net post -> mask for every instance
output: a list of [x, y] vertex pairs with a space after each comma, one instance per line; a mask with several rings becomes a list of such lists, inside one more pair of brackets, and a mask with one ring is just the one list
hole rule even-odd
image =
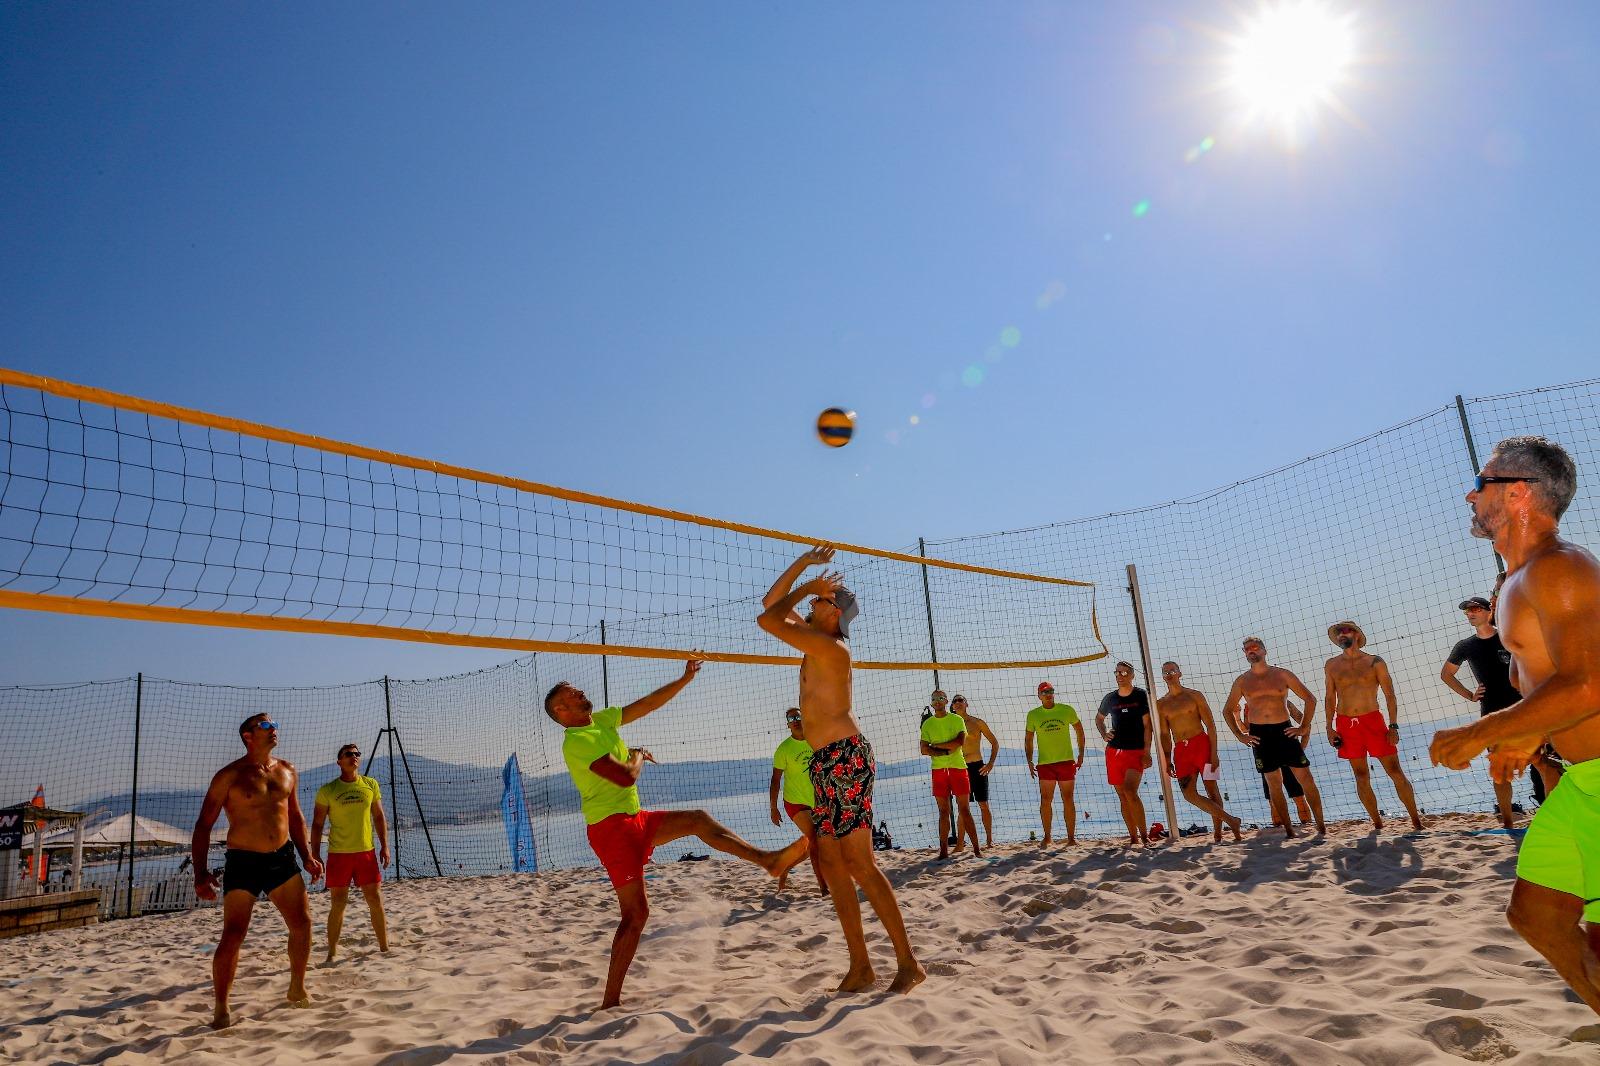
[[[1470, 426], [1462, 395], [1456, 393], [1455, 402], [1460, 422], [1462, 433], [1474, 475], [1481, 470], [1474, 439]], [[1504, 577], [1506, 571], [1504, 561], [1496, 548], [1494, 554], [1498, 576]]]
[[394, 813], [391, 835], [394, 842], [394, 858], [395, 876], [397, 882], [403, 879], [403, 869], [401, 861], [400, 833], [398, 799], [396, 788], [394, 732], [392, 718], [392, 705], [389, 676], [385, 675], [382, 680], [385, 708], [385, 732], [388, 736], [390, 781], [390, 800], [391, 808]]
[[[608, 656], [601, 654], [603, 706], [609, 707]], [[607, 642], [605, 621], [602, 617], [599, 623], [600, 644], [604, 646]]]
[[140, 755], [140, 738], [142, 722], [142, 671], [136, 674], [132, 784], [130, 796], [130, 830], [128, 854], [126, 917], [132, 917], [135, 867], [135, 848], [137, 836], [137, 816], [138, 778]]
[[1174, 790], [1165, 770], [1170, 754], [1166, 750], [1151, 661], [1141, 593], [1136, 566], [1130, 563], [1126, 567], [1135, 620], [1136, 628], [1151, 714], [1151, 727], [1154, 731], [1155, 746], [1160, 757], [1155, 768], [1159, 776], [1169, 827], [1169, 838], [1174, 844], [1179, 841]]
[[[923, 564], [921, 568], [929, 640], [930, 662], [938, 664], [933, 617], [931, 607], [931, 599], [930, 586], [927, 565]], [[918, 551], [920, 556], [926, 557], [925, 538], [918, 537]], [[933, 681], [935, 690], [940, 688], [939, 672], [936, 665], [933, 671]]]
[[416, 789], [413, 775], [409, 767], [409, 762], [402, 742], [398, 736], [398, 731], [393, 731], [391, 736], [399, 746], [400, 754], [406, 773], [410, 790], [419, 813], [419, 817], [432, 860], [436, 870], [436, 876], [443, 876], [441, 867], [431, 837], [431, 833]]

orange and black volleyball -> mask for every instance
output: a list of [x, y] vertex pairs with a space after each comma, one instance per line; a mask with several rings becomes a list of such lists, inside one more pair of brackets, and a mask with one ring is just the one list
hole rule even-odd
[[849, 443], [853, 435], [855, 423], [855, 413], [836, 407], [830, 407], [821, 412], [817, 420], [816, 431], [821, 442], [830, 447], [837, 448]]

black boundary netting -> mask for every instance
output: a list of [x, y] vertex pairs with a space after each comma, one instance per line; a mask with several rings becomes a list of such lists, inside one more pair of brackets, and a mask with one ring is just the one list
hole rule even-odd
[[[1425, 745], [1434, 729], [1478, 713], [1438, 680], [1450, 646], [1468, 633], [1456, 603], [1491, 589], [1496, 570], [1490, 545], [1470, 537], [1464, 494], [1473, 472], [1457, 407], [1451, 404], [1324, 454], [1212, 492], [1142, 510], [1015, 531], [929, 542], [930, 553], [966, 562], [1096, 581], [1099, 620], [1113, 657], [1140, 661], [1125, 567], [1138, 566], [1154, 663], [1175, 658], [1217, 711], [1243, 662], [1238, 643], [1248, 633], [1265, 638], [1273, 663], [1293, 669], [1321, 699], [1328, 624], [1346, 617], [1360, 622], [1397, 679], [1403, 762], [1426, 812], [1490, 812], [1493, 794], [1482, 768], [1456, 774], [1429, 767]], [[237, 723], [263, 710], [282, 722], [280, 753], [300, 766], [306, 815], [316, 787], [334, 776], [333, 756], [344, 741], [359, 743], [384, 791], [403, 876], [500, 873], [511, 865], [500, 813], [501, 766], [518, 754], [541, 870], [592, 864], [574, 794], [560, 761], [561, 732], [543, 716], [539, 700], [554, 681], [571, 680], [600, 703], [625, 704], [678, 675], [677, 663], [543, 653], [463, 676], [314, 688], [252, 689], [145, 679], [0, 690], [0, 801], [22, 802], [42, 783], [51, 806], [91, 811], [93, 825], [128, 810], [137, 701], [139, 813], [188, 833], [210, 774], [238, 752]], [[767, 819], [771, 751], [783, 736], [782, 713], [797, 691], [793, 668], [710, 664], [683, 696], [627, 732], [661, 760], [646, 771], [641, 790], [648, 807], [704, 807], [752, 841], [775, 846], [793, 836]], [[1051, 671], [963, 671], [941, 675], [944, 689], [965, 694], [1004, 744], [991, 784], [996, 840], [1022, 840], [1038, 829], [1037, 793], [1021, 762], [1022, 727], [1038, 681], [1048, 679], [1087, 719], [1111, 684], [1110, 659]], [[915, 740], [933, 677], [923, 672], [861, 671], [856, 674], [856, 709], [879, 757], [878, 811], [902, 846], [931, 845], [936, 814]], [[1465, 410], [1482, 459], [1503, 436], [1539, 432], [1567, 446], [1579, 463], [1579, 493], [1562, 524], [1567, 536], [1590, 547], [1600, 543], [1600, 381], [1466, 401]], [[1020, 624], [974, 608], [934, 570], [928, 594], [939, 651], [960, 647], [970, 626]], [[1077, 788], [1081, 835], [1115, 835], [1123, 830], [1091, 725], [1089, 758]], [[1260, 825], [1267, 815], [1261, 784], [1243, 748], [1223, 732], [1221, 785], [1229, 808]], [[1318, 728], [1312, 735], [1313, 766], [1331, 819], [1363, 817], [1349, 776]], [[135, 873], [140, 883], [175, 876], [179, 849], [141, 848]], [[626, 640], [628, 627], [693, 635], [693, 625], [677, 617], [609, 621], [607, 639]], [[893, 625], [907, 643], [928, 626], [920, 596]], [[1144, 797], [1152, 819], [1164, 819], [1158, 777], [1145, 777]], [[1380, 804], [1391, 817], [1402, 813], [1386, 779], [1373, 767]], [[120, 856], [104, 855], [90, 880], [126, 877]], [[1179, 797], [1180, 825], [1205, 821]], [[657, 860], [673, 860], [694, 844], [661, 848]], [[1517, 785], [1517, 801], [1532, 809], [1526, 783]], [[753, 604], [738, 613], [753, 630]], [[590, 628], [572, 639], [598, 641]]]

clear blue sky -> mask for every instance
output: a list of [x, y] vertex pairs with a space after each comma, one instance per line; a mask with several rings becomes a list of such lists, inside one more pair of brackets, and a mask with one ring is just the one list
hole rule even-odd
[[[1178, 497], [1297, 459], [1449, 400], [1590, 376], [1600, 321], [1600, 201], [1585, 192], [1600, 166], [1600, 12], [1591, 5], [1334, 4], [1354, 16], [1363, 64], [1342, 97], [1356, 121], [1327, 116], [1298, 152], [1236, 120], [1234, 102], [1213, 90], [1236, 8], [1220, 3], [813, 6], [789, 10], [732, 5], [8, 4], [0, 8], [0, 361], [9, 366], [268, 423], [646, 502], [883, 546], [1088, 515]], [[0, 683], [45, 682], [133, 673], [253, 683], [428, 675], [505, 655], [5, 613]], [[830, 403], [860, 412], [858, 440], [837, 453], [816, 444], [811, 419]]]

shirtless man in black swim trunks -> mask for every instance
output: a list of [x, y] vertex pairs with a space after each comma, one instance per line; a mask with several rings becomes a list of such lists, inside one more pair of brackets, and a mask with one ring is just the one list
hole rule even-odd
[[247, 754], [217, 772], [208, 788], [191, 842], [196, 895], [214, 901], [219, 881], [208, 869], [207, 858], [211, 832], [220, 813], [228, 816], [227, 854], [221, 885], [223, 892], [223, 931], [212, 963], [215, 991], [214, 1029], [230, 1026], [229, 997], [241, 948], [256, 900], [263, 895], [277, 907], [287, 925], [291, 977], [286, 999], [292, 1007], [311, 1006], [304, 984], [311, 943], [311, 919], [305, 885], [294, 857], [297, 852], [314, 882], [322, 876], [323, 864], [310, 852], [305, 821], [297, 799], [298, 773], [292, 764], [271, 754], [277, 743], [277, 724], [264, 713], [247, 718], [238, 728]]
[[[840, 922], [849, 954], [849, 968], [838, 989], [849, 993], [871, 988], [876, 978], [867, 951], [856, 887], [865, 893], [895, 948], [898, 969], [889, 991], [906, 993], [926, 979], [926, 973], [912, 951], [892, 885], [877, 866], [872, 845], [874, 755], [852, 711], [851, 654], [847, 643], [850, 623], [859, 611], [854, 598], [837, 573], [828, 573], [791, 589], [799, 575], [810, 566], [828, 564], [835, 553], [832, 548], [821, 544], [802, 555], [779, 576], [764, 599], [765, 610], [758, 618], [759, 627], [802, 652], [799, 701], [805, 734], [814, 751], [810, 769], [817, 804], [812, 813], [822, 871]], [[805, 597], [812, 597], [809, 616], [802, 618], [795, 609]]]
[[[1282, 786], [1282, 771], [1287, 768], [1299, 782], [1312, 809], [1317, 837], [1325, 836], [1326, 831], [1321, 800], [1303, 746], [1309, 735], [1317, 699], [1291, 671], [1267, 664], [1265, 643], [1258, 637], [1246, 637], [1241, 646], [1250, 667], [1234, 681], [1225, 706], [1225, 718], [1237, 739], [1254, 749], [1256, 769], [1266, 777], [1275, 821], [1281, 820], [1288, 837], [1295, 836]], [[1285, 702], [1290, 691], [1302, 699], [1304, 711], [1299, 723], [1292, 723]], [[1251, 719], [1246, 727], [1240, 727], [1238, 716], [1241, 701], [1248, 701]]]

